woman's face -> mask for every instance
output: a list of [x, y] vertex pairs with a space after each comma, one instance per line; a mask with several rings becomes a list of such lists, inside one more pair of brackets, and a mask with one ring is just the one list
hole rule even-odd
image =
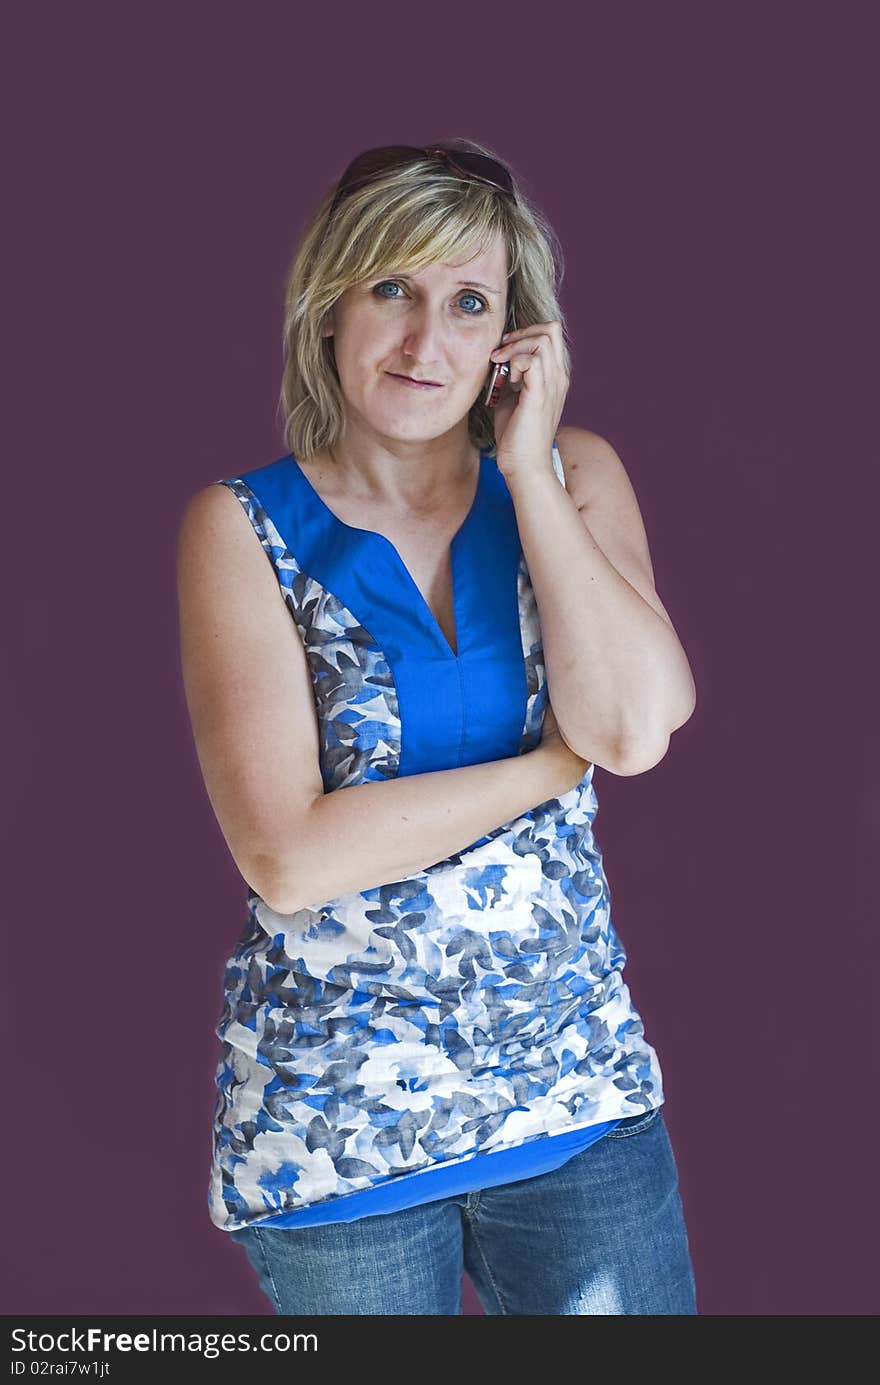
[[[391, 439], [416, 441], [438, 437], [460, 423], [483, 390], [491, 364], [489, 357], [506, 328], [507, 258], [501, 235], [466, 262], [434, 264], [411, 274], [393, 272], [347, 289], [335, 304], [325, 335], [333, 335], [336, 362], [348, 420], [358, 419], [373, 433]], [[419, 388], [400, 380], [401, 375], [432, 384]]]

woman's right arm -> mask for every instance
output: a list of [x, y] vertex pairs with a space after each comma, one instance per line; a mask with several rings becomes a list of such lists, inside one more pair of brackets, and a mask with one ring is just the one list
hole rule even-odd
[[178, 535], [177, 571], [182, 670], [185, 694], [205, 787], [225, 841], [243, 878], [273, 910], [284, 915], [347, 894], [403, 879], [457, 852], [527, 810], [576, 786], [589, 763], [572, 752], [553, 727], [534, 751], [486, 763], [359, 784], [324, 793], [320, 771], [318, 725], [311, 678], [303, 643], [266, 554], [236, 496], [223, 484], [211, 484], [192, 496], [185, 507]]

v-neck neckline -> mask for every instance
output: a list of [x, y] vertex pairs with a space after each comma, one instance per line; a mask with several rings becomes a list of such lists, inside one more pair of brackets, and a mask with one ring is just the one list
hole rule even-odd
[[488, 455], [481, 451], [479, 457], [477, 483], [471, 505], [449, 544], [452, 591], [453, 617], [457, 650], [453, 648], [396, 546], [387, 536], [377, 531], [349, 524], [337, 515], [318, 492], [293, 454], [289, 454], [291, 461], [321, 510], [334, 524], [349, 532], [375, 540], [389, 550], [416, 600], [436, 639], [442, 646], [448, 658], [457, 662], [461, 657], [461, 624], [459, 618], [459, 585], [456, 579], [456, 552], [463, 535], [474, 519], [483, 490]]

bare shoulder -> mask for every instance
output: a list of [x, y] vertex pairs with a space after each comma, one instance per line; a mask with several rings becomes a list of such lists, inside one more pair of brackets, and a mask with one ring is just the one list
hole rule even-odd
[[600, 496], [605, 488], [628, 480], [622, 461], [609, 441], [595, 432], [578, 426], [565, 426], [558, 429], [556, 436], [566, 482], [566, 487], [580, 511]]
[[622, 461], [610, 442], [594, 432], [576, 427], [557, 429], [557, 441], [566, 481], [566, 488], [575, 503], [584, 523], [606, 557], [655, 611], [672, 627], [672, 622], [655, 588], [653, 566], [647, 534], [635, 491]]
[[192, 540], [209, 540], [220, 535], [231, 535], [234, 539], [245, 534], [250, 526], [240, 501], [229, 486], [221, 482], [213, 482], [204, 486], [189, 496], [184, 505], [178, 531], [179, 545], [184, 546]]
[[[290, 690], [283, 681], [293, 677], [304, 687], [305, 652], [272, 559], [242, 499], [228, 484], [213, 482], [188, 496], [180, 519], [177, 546], [177, 576], [180, 622], [186, 676], [193, 686], [197, 680], [213, 700], [218, 694], [228, 698], [231, 685], [255, 706], [257, 694], [278, 683], [280, 690], [279, 706], [291, 708]], [[260, 668], [260, 678], [252, 678], [254, 668]]]
[[250, 592], [256, 588], [264, 595], [280, 595], [268, 556], [241, 499], [230, 486], [221, 482], [212, 482], [193, 493], [186, 501], [180, 519], [177, 538], [177, 557], [179, 580], [183, 581], [188, 577], [203, 579], [216, 595], [222, 586], [225, 598], [239, 602], [244, 599], [243, 581], [248, 581]]

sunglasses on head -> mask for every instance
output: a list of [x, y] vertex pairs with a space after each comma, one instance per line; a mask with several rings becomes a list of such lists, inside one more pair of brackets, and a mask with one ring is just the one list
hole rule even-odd
[[511, 174], [501, 163], [489, 156], [463, 149], [440, 146], [419, 147], [409, 146], [386, 146], [365, 151], [355, 157], [341, 176], [329, 213], [330, 217], [346, 196], [391, 169], [428, 158], [444, 163], [449, 170], [463, 179], [486, 183], [509, 195], [514, 196], [514, 187]]

